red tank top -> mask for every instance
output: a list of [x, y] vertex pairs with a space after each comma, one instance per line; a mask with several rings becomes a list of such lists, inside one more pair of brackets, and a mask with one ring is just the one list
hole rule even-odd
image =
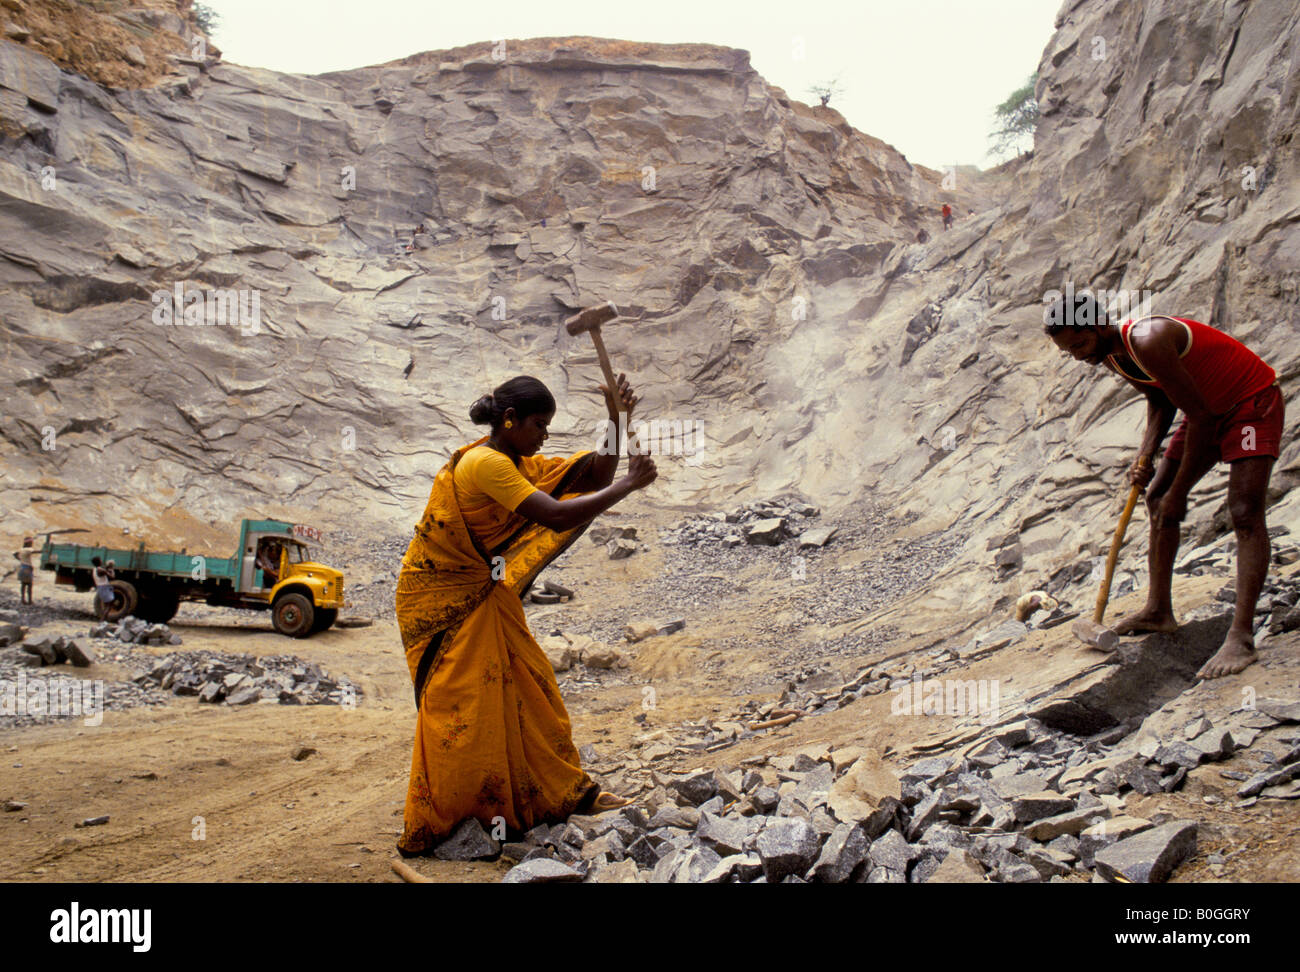
[[[1191, 319], [1167, 318], [1182, 324], [1186, 330], [1186, 346], [1180, 355], [1182, 363], [1203, 397], [1212, 415], [1224, 415], [1240, 402], [1264, 390], [1276, 381], [1276, 372], [1260, 358], [1237, 340], [1213, 327]], [[1130, 333], [1135, 321], [1127, 320], [1121, 326], [1121, 336], [1129, 357], [1142, 370], [1140, 375], [1131, 374], [1131, 369], [1123, 369], [1112, 355], [1109, 360], [1116, 370], [1138, 383], [1160, 387], [1145, 369], [1132, 347]]]

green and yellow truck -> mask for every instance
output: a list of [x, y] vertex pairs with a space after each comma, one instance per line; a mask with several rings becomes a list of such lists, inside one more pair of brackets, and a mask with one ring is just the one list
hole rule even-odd
[[288, 637], [304, 637], [330, 628], [344, 604], [343, 572], [312, 560], [305, 540], [320, 540], [319, 532], [305, 525], [266, 519], [245, 519], [241, 522], [239, 547], [231, 558], [148, 551], [143, 541], [135, 550], [53, 542], [53, 534], [46, 534], [40, 557], [40, 569], [56, 572], [55, 584], [72, 586], [78, 591], [93, 591], [92, 558], [99, 557], [104, 564], [113, 561], [112, 603], [95, 596], [95, 616], [113, 622], [129, 614], [150, 622], [168, 622], [175, 616], [181, 601], [201, 601], [209, 605], [271, 611], [274, 628]]

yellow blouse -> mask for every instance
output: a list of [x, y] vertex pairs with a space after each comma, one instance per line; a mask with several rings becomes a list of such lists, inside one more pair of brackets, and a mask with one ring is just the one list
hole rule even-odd
[[488, 446], [477, 446], [468, 450], [456, 466], [454, 480], [457, 490], [457, 498], [463, 513], [472, 514], [494, 502], [512, 512], [537, 489], [506, 455]]

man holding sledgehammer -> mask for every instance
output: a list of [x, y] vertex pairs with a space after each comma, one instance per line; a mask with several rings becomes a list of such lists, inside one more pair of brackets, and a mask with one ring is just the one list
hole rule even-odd
[[1234, 619], [1222, 645], [1196, 675], [1203, 680], [1240, 672], [1256, 661], [1253, 633], [1254, 613], [1267, 571], [1270, 549], [1264, 507], [1271, 470], [1279, 455], [1284, 424], [1284, 400], [1273, 369], [1241, 343], [1211, 326], [1189, 319], [1155, 316], [1113, 324], [1092, 295], [1082, 292], [1056, 301], [1045, 309], [1045, 330], [1062, 352], [1089, 365], [1109, 368], [1144, 393], [1148, 401], [1148, 421], [1139, 456], [1154, 455], [1178, 411], [1185, 414], [1153, 476], [1149, 464], [1136, 461], [1128, 472], [1129, 483], [1148, 487], [1146, 502], [1150, 518], [1149, 585], [1146, 606], [1113, 625], [1116, 634], [1177, 630], [1171, 595], [1172, 574], [1190, 489], [1219, 461], [1230, 463], [1228, 506], [1239, 547]]

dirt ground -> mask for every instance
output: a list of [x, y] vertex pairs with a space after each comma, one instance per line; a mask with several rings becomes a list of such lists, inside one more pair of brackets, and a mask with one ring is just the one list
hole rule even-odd
[[[391, 614], [364, 628], [333, 630], [292, 642], [273, 633], [267, 615], [186, 606], [171, 625], [185, 640], [180, 650], [298, 655], [354, 680], [364, 693], [358, 707], [258, 705], [234, 708], [173, 696], [161, 707], [106, 712], [98, 728], [74, 720], [0, 732], [0, 798], [28, 804], [22, 811], [0, 813], [0, 879], [11, 881], [398, 881], [390, 866], [401, 825], [415, 717], [408, 674]], [[630, 559], [609, 562], [602, 547], [577, 543], [562, 562], [563, 578], [579, 592], [569, 605], [527, 607], [535, 636], [605, 622], [686, 614], [686, 630], [632, 646], [632, 668], [571, 685], [565, 693], [577, 745], [593, 744], [601, 754], [618, 756], [687, 721], [724, 719], [748, 699], [774, 701], [791, 673], [779, 669], [766, 631], [789, 584], [765, 566], [735, 580], [742, 593], [683, 612], [667, 604], [627, 603], [627, 592], [655, 582], [665, 551], [652, 542]], [[1153, 798], [1130, 795], [1129, 813], [1168, 812], [1205, 821], [1198, 855], [1174, 875], [1178, 881], [1293, 881], [1300, 877], [1300, 801], [1263, 800], [1247, 811], [1233, 808], [1235, 782], [1219, 777], [1221, 769], [1255, 769], [1249, 753], [1195, 770], [1183, 790]], [[737, 765], [749, 756], [783, 754], [813, 743], [872, 746], [907, 762], [964, 728], [948, 719], [891, 719], [888, 692], [714, 752], [677, 753], [661, 762], [663, 769]], [[1032, 633], [1027, 642], [970, 666], [968, 677], [980, 677], [983, 665], [1030, 697], [1039, 689], [1086, 666], [1065, 627]], [[927, 649], [960, 633], [967, 620], [930, 618], [922, 635], [901, 633], [889, 644], [833, 659], [841, 676], [883, 658]], [[1274, 642], [1249, 679], [1262, 695], [1294, 696], [1300, 674], [1300, 636]], [[509, 867], [507, 862], [445, 862], [420, 858], [417, 870], [443, 882], [497, 882]], [[1231, 709], [1240, 677], [1196, 690], [1198, 705]], [[38, 574], [37, 598], [84, 610], [90, 596], [58, 592]], [[1207, 597], [1222, 581], [1199, 577], [1178, 581], [1189, 598]], [[123, 677], [113, 662], [76, 673], [83, 678]], [[811, 646], [837, 633], [826, 628], [803, 633]], [[90, 617], [56, 629], [85, 634]], [[79, 828], [78, 821], [106, 814], [107, 825]], [[647, 712], [643, 693], [647, 684], [655, 689], [656, 705]], [[299, 762], [292, 755], [303, 745], [317, 751]], [[1229, 863], [1212, 867], [1207, 856], [1224, 854]], [[844, 549], [835, 557], [860, 558], [863, 552]], [[1136, 603], [1132, 595], [1115, 605], [1118, 612]]]

